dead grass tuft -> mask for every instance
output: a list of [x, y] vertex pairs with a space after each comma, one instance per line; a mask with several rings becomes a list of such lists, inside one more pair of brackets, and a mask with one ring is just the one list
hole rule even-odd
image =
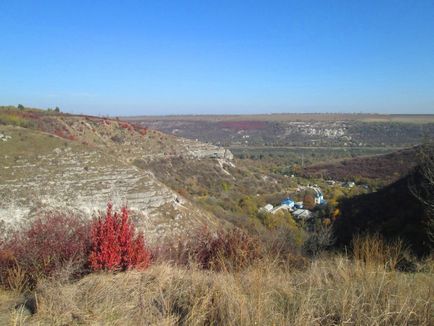
[[[334, 325], [338, 324], [369, 325], [411, 324], [432, 325], [432, 296], [434, 285], [432, 270], [410, 274], [393, 271], [381, 264], [362, 265], [341, 255], [314, 260], [305, 272], [285, 266], [279, 266], [266, 258], [240, 272], [235, 273], [207, 271], [168, 265], [163, 263], [155, 265], [143, 272], [133, 271], [116, 274], [92, 274], [73, 284], [62, 284], [47, 281], [38, 288], [37, 295], [39, 299], [38, 312], [32, 319], [34, 323], [58, 325], [80, 323], [122, 325], [128, 324], [177, 325], [256, 325]], [[425, 264], [432, 267], [432, 261]]]

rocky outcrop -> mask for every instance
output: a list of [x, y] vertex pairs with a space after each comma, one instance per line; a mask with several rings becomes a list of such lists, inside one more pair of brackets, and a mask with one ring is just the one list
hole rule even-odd
[[[175, 237], [201, 224], [214, 224], [218, 223], [214, 216], [196, 207], [155, 178], [153, 174], [145, 169], [140, 169], [129, 163], [130, 158], [142, 155], [137, 147], [131, 146], [132, 153], [128, 156], [112, 148], [83, 146], [74, 142], [65, 143], [60, 139], [54, 139], [47, 135], [40, 142], [54, 141], [55, 147], [36, 151], [30, 140], [36, 135], [24, 129], [18, 129], [17, 134], [25, 135], [29, 141], [19, 144], [24, 151], [17, 155], [0, 155], [0, 223], [9, 227], [15, 227], [47, 211], [62, 211], [85, 216], [90, 218], [105, 208], [109, 199], [117, 206], [127, 204], [139, 229], [146, 231], [147, 241], [155, 242], [164, 237]], [[201, 145], [184, 150], [190, 155], [197, 158], [210, 153], [211, 149], [203, 149]], [[19, 137], [12, 137], [9, 142], [19, 141]]]

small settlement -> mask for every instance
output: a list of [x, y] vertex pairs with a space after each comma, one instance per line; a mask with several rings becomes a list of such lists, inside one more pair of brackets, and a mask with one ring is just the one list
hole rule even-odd
[[[290, 198], [291, 197], [286, 197], [281, 201], [280, 205], [274, 207], [274, 206], [270, 204], [264, 205], [266, 206], [260, 208], [260, 211], [273, 214], [281, 210], [286, 210], [290, 212], [295, 219], [300, 220], [310, 220], [313, 216], [313, 212], [303, 207], [303, 201], [297, 202]], [[324, 199], [323, 194], [320, 188], [316, 186], [310, 186], [306, 189], [312, 189], [315, 195], [314, 200], [315, 205], [323, 205], [327, 203]]]

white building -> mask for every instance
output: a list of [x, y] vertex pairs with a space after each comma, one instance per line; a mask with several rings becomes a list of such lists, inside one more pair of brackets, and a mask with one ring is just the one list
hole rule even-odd
[[312, 212], [306, 209], [298, 209], [291, 213], [295, 219], [301, 219], [306, 220], [312, 218], [313, 214]]

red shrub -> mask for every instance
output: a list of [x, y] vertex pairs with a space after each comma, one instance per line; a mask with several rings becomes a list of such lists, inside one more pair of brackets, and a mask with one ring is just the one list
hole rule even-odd
[[64, 215], [55, 212], [36, 219], [26, 228], [12, 234], [3, 244], [0, 249], [1, 264], [0, 273], [0, 277], [4, 277], [7, 273], [9, 268], [13, 266], [18, 266], [22, 270], [29, 285], [35, 285], [39, 278], [50, 276], [67, 265], [74, 264], [79, 268], [75, 271], [78, 273], [82, 272], [87, 262], [87, 256], [90, 248], [89, 229], [89, 224], [76, 216], [68, 215]]
[[202, 268], [207, 269], [213, 269], [220, 270], [228, 268], [233, 269], [242, 269], [259, 257], [260, 253], [258, 241], [250, 236], [245, 232], [239, 229], [233, 229], [228, 231], [220, 230], [214, 234], [207, 229], [204, 229], [198, 233], [197, 240], [197, 246], [195, 249], [195, 258]]
[[56, 129], [54, 132], [55, 135], [62, 138], [66, 138], [64, 133], [63, 130], [59, 129]]
[[8, 281], [10, 269], [14, 267], [15, 263], [15, 258], [10, 250], [1, 248], [3, 249], [0, 249], [0, 284], [4, 285], [5, 287], [9, 287]]
[[33, 120], [39, 120], [41, 118], [40, 114], [33, 112], [22, 112], [21, 115], [22, 116], [25, 118]]
[[130, 124], [125, 122], [121, 123], [120, 122], [120, 126], [125, 129], [129, 129], [130, 128]]
[[247, 267], [257, 259], [261, 257], [261, 249], [259, 240], [250, 236], [245, 232], [237, 228], [229, 230], [220, 230], [214, 233], [205, 227], [196, 231], [194, 235], [187, 240], [164, 247], [155, 249], [161, 259], [168, 259], [180, 265], [187, 265], [192, 263], [203, 269], [209, 269], [218, 271], [227, 270], [240, 270]]
[[145, 248], [144, 239], [142, 235], [135, 236], [135, 228], [128, 218], [128, 211], [126, 207], [121, 208], [121, 213], [116, 212], [112, 213], [112, 205], [110, 202], [107, 207], [106, 216], [100, 216], [94, 223], [91, 230], [92, 248], [89, 258], [89, 261], [93, 270], [126, 270], [132, 268], [145, 268], [149, 266], [151, 257], [150, 251]]
[[143, 137], [144, 136], [147, 134], [147, 128], [140, 128], [140, 133]]

